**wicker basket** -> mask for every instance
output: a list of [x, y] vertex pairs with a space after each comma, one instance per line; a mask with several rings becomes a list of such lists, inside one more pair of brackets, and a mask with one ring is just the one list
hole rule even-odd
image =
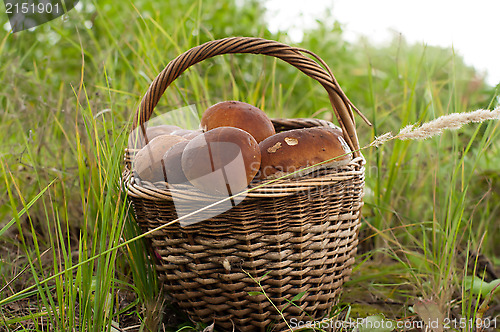
[[[364, 160], [359, 151], [355, 151], [353, 160], [349, 165], [336, 169], [324, 169], [296, 179], [284, 179], [250, 191], [242, 202], [226, 212], [194, 225], [182, 227], [177, 223], [164, 226], [177, 217], [173, 199], [184, 200], [186, 204], [195, 204], [202, 193], [189, 197], [133, 177], [129, 164], [134, 151], [127, 151], [123, 181], [134, 209], [137, 221], [145, 233], [163, 225], [163, 228], [147, 234], [158, 259], [156, 266], [165, 289], [188, 314], [193, 320], [208, 323], [216, 322], [216, 327], [229, 330], [263, 331], [273, 323], [276, 331], [288, 328], [277, 307], [289, 322], [308, 321], [324, 317], [336, 302], [343, 284], [350, 275], [356, 249], [364, 185]], [[345, 139], [353, 150], [359, 149], [354, 123], [353, 106], [341, 90], [327, 66], [318, 58], [323, 67], [303, 53], [313, 54], [309, 51], [262, 39], [238, 37], [212, 41], [191, 49], [170, 62], [151, 84], [138, 109], [133, 128], [140, 126], [147, 122], [165, 89], [190, 66], [213, 56], [229, 53], [251, 53], [272, 56], [282, 59], [321, 83], [328, 93], [333, 109], [344, 132]], [[331, 126], [330, 122], [314, 119], [273, 119], [277, 131], [316, 126]], [[294, 306], [288, 302], [295, 298]], [[254, 182], [252, 187], [262, 183]]]

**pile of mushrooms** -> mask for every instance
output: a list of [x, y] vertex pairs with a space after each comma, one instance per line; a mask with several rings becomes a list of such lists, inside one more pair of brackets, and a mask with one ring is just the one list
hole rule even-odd
[[352, 158], [351, 150], [344, 139], [340, 128], [316, 127], [290, 130], [277, 133], [271, 121], [262, 110], [252, 105], [238, 101], [224, 101], [207, 108], [202, 116], [199, 130], [189, 130], [170, 125], [155, 126], [146, 128], [142, 136], [138, 135], [129, 138], [129, 147], [139, 150], [135, 156], [133, 167], [134, 174], [143, 181], [156, 182], [165, 182], [169, 185], [189, 184], [208, 194], [215, 195], [231, 195], [246, 189], [253, 180], [269, 180], [284, 176], [299, 177], [321, 168], [342, 166], [348, 164]]

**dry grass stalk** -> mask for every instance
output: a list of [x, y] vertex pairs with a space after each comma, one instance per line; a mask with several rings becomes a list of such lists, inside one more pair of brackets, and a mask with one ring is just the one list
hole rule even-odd
[[489, 120], [500, 120], [500, 107], [498, 107], [493, 110], [488, 110], [480, 109], [475, 111], [462, 113], [454, 113], [442, 116], [418, 126], [414, 124], [409, 125], [401, 129], [399, 133], [394, 137], [391, 132], [386, 133], [376, 138], [369, 146], [377, 147], [386, 142], [393, 139], [408, 140], [417, 140], [426, 139], [440, 134], [445, 130], [455, 130], [460, 128], [464, 125], [470, 123], [480, 123]]

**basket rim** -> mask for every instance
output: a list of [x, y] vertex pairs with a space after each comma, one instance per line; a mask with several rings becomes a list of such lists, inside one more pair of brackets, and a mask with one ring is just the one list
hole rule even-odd
[[[290, 196], [298, 192], [310, 190], [328, 185], [337, 181], [348, 180], [360, 175], [364, 174], [365, 168], [364, 167], [365, 161], [363, 157], [356, 157], [349, 164], [339, 168], [329, 168], [321, 169], [327, 173], [320, 176], [315, 176], [315, 172], [308, 174], [304, 177], [272, 180], [260, 180], [252, 183], [247, 191], [243, 191], [245, 194], [245, 198], [254, 198]], [[144, 199], [173, 201], [174, 198], [187, 199], [186, 193], [189, 193], [189, 199], [199, 199], [203, 200], [216, 197], [198, 190], [194, 187], [186, 185], [178, 185], [172, 186], [165, 182], [157, 182], [153, 183], [146, 181], [142, 181], [134, 176], [130, 169], [126, 168], [122, 174], [122, 179], [129, 196], [140, 197]]]

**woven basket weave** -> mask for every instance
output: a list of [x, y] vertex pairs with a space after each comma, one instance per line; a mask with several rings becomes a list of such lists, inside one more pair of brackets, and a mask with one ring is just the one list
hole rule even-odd
[[[130, 162], [134, 151], [126, 151], [126, 163], [122, 178], [141, 228], [145, 232], [161, 227], [147, 235], [158, 259], [156, 267], [165, 289], [188, 314], [193, 320], [208, 323], [216, 322], [216, 327], [229, 330], [264, 331], [272, 324], [277, 332], [288, 327], [277, 309], [281, 311], [287, 321], [307, 321], [324, 317], [336, 302], [343, 284], [350, 275], [356, 249], [364, 185], [364, 160], [360, 152], [354, 124], [353, 106], [341, 90], [333, 75], [323, 61], [315, 56], [322, 65], [304, 54], [313, 54], [306, 50], [294, 48], [277, 42], [256, 38], [235, 37], [209, 42], [189, 50], [169, 63], [152, 83], [138, 108], [133, 127], [141, 126], [147, 122], [165, 89], [190, 66], [213, 56], [230, 53], [253, 53], [277, 57], [294, 66], [323, 85], [330, 98], [333, 110], [344, 132], [344, 136], [355, 155], [350, 165], [335, 169], [323, 169], [295, 179], [284, 179], [258, 187], [264, 182], [255, 181], [250, 185], [256, 189], [249, 192], [241, 203], [224, 213], [190, 226], [182, 227], [177, 223], [166, 224], [177, 218], [173, 201], [196, 205], [198, 201], [203, 201], [203, 193], [194, 193], [189, 196], [164, 186], [143, 181], [133, 175]], [[291, 129], [319, 126], [332, 126], [328, 121], [313, 119], [272, 119], [277, 132]], [[295, 297], [301, 297], [292, 305], [288, 302]], [[260, 280], [261, 288], [255, 281]]]

